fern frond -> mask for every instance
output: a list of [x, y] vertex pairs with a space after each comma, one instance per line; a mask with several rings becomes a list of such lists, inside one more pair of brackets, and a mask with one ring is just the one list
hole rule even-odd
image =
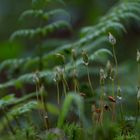
[[[0, 89], [7, 88], [8, 87], [15, 86], [20, 83], [21, 85], [25, 83], [32, 84], [34, 84], [34, 73], [29, 73], [31, 74], [26, 74], [22, 75], [18, 78], [17, 79], [13, 79], [3, 84], [0, 84]], [[53, 79], [52, 72], [50, 71], [43, 71], [39, 73], [41, 78], [43, 77], [46, 78], [47, 76], [48, 81], [52, 80]]]
[[14, 120], [14, 117], [12, 116], [16, 116], [26, 114], [27, 112], [31, 112], [33, 110], [37, 108], [37, 102], [32, 100], [32, 101], [27, 102], [26, 104], [21, 104], [16, 106], [11, 109], [11, 111], [7, 112], [6, 115], [8, 118], [8, 122], [4, 117], [2, 118], [1, 119], [0, 131], [2, 132], [4, 129], [5, 128], [9, 125], [7, 124], [10, 123]]
[[40, 27], [36, 29], [27, 29], [19, 30], [15, 32], [11, 35], [10, 40], [14, 40], [16, 38], [20, 37], [24, 37], [31, 38], [41, 36], [41, 37], [49, 35], [51, 33], [52, 33], [57, 30], [62, 29], [66, 29], [64, 28], [71, 30], [71, 28], [68, 22], [64, 21], [57, 21], [57, 22], [50, 24], [52, 25], [47, 25], [44, 27]]
[[[30, 84], [34, 84], [33, 77], [34, 77], [34, 73], [28, 73], [30, 74], [25, 74], [16, 79], [11, 80], [3, 84], [0, 84], [0, 89], [4, 89], [12, 86], [17, 86], [15, 85], [19, 84], [21, 85], [26, 83]], [[96, 58], [98, 59], [100, 57], [104, 54], [108, 54], [112, 56], [112, 54], [109, 50], [105, 49], [101, 49], [97, 50], [92, 54], [89, 57], [89, 59], [91, 62], [96, 60]], [[48, 84], [53, 82], [54, 76], [54, 72], [51, 70], [45, 70], [40, 72], [39, 71], [40, 78], [44, 78], [43, 77], [47, 80]], [[72, 77], [71, 72], [71, 71], [73, 68], [73, 66], [71, 62], [69, 62], [69, 63], [65, 65], [65, 69], [67, 77], [67, 78]], [[81, 58], [77, 60], [76, 63], [77, 67], [81, 67], [79, 66], [83, 65], [83, 62]], [[84, 74], [86, 74], [85, 72]]]
[[[0, 72], [5, 69], [10, 69], [11, 71], [15, 69], [13, 68], [21, 68], [22, 66], [22, 70], [25, 74], [26, 70], [28, 72], [30, 68], [32, 68], [31, 71], [33, 71], [33, 68], [37, 68], [36, 69], [38, 68], [38, 64], [39, 58], [38, 56], [34, 57], [30, 57], [17, 59], [11, 59], [3, 61], [0, 66]], [[59, 46], [55, 49], [49, 52], [44, 54], [42, 57], [42, 61], [45, 62], [51, 62], [51, 61], [55, 62], [54, 57], [55, 59], [54, 55], [57, 53], [63, 52], [63, 51], [67, 50], [71, 50], [72, 48], [76, 49], [77, 53], [77, 55], [79, 55], [80, 57], [81, 51], [80, 46], [76, 45], [74, 45], [74, 43], [72, 44], [68, 44], [60, 46]], [[84, 46], [82, 46], [82, 48], [87, 50], [89, 52], [93, 52], [93, 54], [95, 50], [99, 48], [101, 48], [102, 44], [104, 44], [104, 47], [106, 42], [107, 44], [108, 40], [106, 36], [102, 36], [104, 37], [101, 37], [95, 40], [89, 44], [87, 44]], [[51, 69], [47, 67], [46, 67], [44, 68]], [[34, 65], [34, 67], [32, 66]]]
[[9, 105], [13, 104], [16, 99], [14, 95], [15, 94], [12, 94], [5, 96], [0, 99], [0, 109], [1, 109]]
[[19, 19], [22, 20], [24, 20], [24, 18], [29, 17], [33, 17], [42, 19], [48, 21], [48, 19], [52, 18], [52, 17], [61, 15], [65, 15], [70, 18], [70, 16], [67, 11], [66, 11], [63, 9], [57, 9], [47, 12], [42, 11], [44, 10], [30, 10], [24, 11], [21, 15]]
[[[104, 33], [105, 29], [105, 27], [102, 26], [107, 26], [108, 28], [113, 27], [113, 26], [119, 29], [119, 30], [123, 30], [125, 31], [124, 25], [124, 21], [132, 19], [136, 21], [139, 21], [140, 19], [139, 17], [140, 13], [140, 5], [139, 1], [135, 2], [131, 1], [132, 2], [126, 2], [122, 3], [122, 2], [116, 6], [115, 6], [110, 10], [108, 12], [104, 17], [99, 20], [99, 24], [94, 26], [87, 27], [81, 30], [81, 32], [82, 36], [86, 36], [93, 33], [93, 31], [95, 31], [99, 29], [100, 31], [100, 27], [102, 27], [101, 29]], [[126, 24], [128, 23], [127, 21]], [[104, 29], [102, 29], [103, 27]]]
[[[105, 17], [106, 18], [101, 18], [100, 22], [98, 25], [84, 28], [82, 31], [82, 38], [77, 41], [73, 43], [69, 44], [59, 47], [55, 50], [54, 50], [49, 54], [57, 53], [57, 52], [65, 50], [65, 49], [78, 48], [86, 46], [89, 47], [90, 45], [92, 49], [92, 47], [90, 44], [97, 39], [105, 34], [111, 30], [115, 30], [119, 32], [119, 33], [122, 31], [126, 32], [126, 30], [123, 23], [120, 22], [123, 20], [128, 20], [132, 18], [136, 20], [139, 20], [138, 13], [139, 15], [139, 2], [128, 2], [120, 4], [116, 7], [116, 6], [110, 11], [108, 13]], [[29, 33], [27, 30], [27, 36], [32, 36], [32, 31], [31, 29], [31, 33], [29, 29]], [[20, 36], [20, 32], [18, 33], [17, 31], [17, 35], [12, 35], [15, 36]], [[24, 32], [22, 33], [21, 31], [21, 35], [23, 34], [24, 36]], [[38, 32], [39, 31], [40, 33], [40, 29], [36, 31]], [[37, 59], [35, 59], [35, 62], [37, 62]], [[25, 32], [26, 34], [26, 29]]]
[[37, 101], [29, 101], [29, 102], [23, 105], [22, 105], [16, 109], [14, 108], [15, 109], [11, 111], [10, 114], [10, 115], [15, 116], [19, 116], [29, 112], [32, 110], [37, 108]]
[[24, 62], [32, 61], [31, 60], [31, 58], [29, 57], [25, 58], [15, 59], [10, 59], [3, 61], [0, 65], [0, 71], [4, 70], [2, 69], [7, 69], [12, 66], [13, 67], [18, 67], [23, 64], [24, 64]]
[[102, 57], [100, 56], [106, 54], [104, 53], [108, 54], [113, 57], [113, 56], [112, 52], [107, 49], [101, 48], [103, 49], [96, 50], [98, 51], [95, 51], [94, 55], [91, 56], [91, 60], [95, 60], [97, 56], [98, 57]]

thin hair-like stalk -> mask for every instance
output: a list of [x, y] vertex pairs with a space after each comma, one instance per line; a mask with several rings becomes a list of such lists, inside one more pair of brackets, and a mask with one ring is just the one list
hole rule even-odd
[[[36, 93], [36, 97], [37, 103], [39, 103], [39, 99], [40, 101], [39, 96], [40, 84], [40, 80], [39, 73], [37, 71], [34, 75], [33, 79], [35, 83]], [[40, 110], [39, 109], [38, 113], [41, 118], [42, 116]]]
[[57, 103], [60, 104], [60, 93], [59, 86], [59, 82], [56, 83], [57, 91]]
[[64, 94], [66, 97], [67, 93], [66, 86], [64, 82], [65, 81], [62, 81]]
[[67, 90], [69, 90], [69, 86], [66, 79], [65, 80], [65, 76], [63, 72], [62, 74], [62, 78], [63, 90], [66, 97], [67, 93]]
[[106, 77], [105, 73], [103, 69], [100, 69], [100, 83], [101, 89], [100, 102], [100, 107], [101, 111], [100, 118], [100, 123], [102, 126], [103, 121], [104, 109], [104, 97], [105, 91], [104, 86]]
[[76, 55], [76, 50], [74, 49], [71, 50], [72, 59], [73, 61], [72, 60], [73, 64], [73, 79], [74, 89], [75, 93], [80, 92], [79, 87], [78, 77], [77, 70], [76, 59], [77, 53]]
[[136, 126], [139, 120], [140, 112], [140, 88], [138, 87], [137, 100], [136, 104], [137, 108], [136, 115], [135, 124]]
[[80, 92], [79, 88], [79, 84], [77, 78], [74, 77], [73, 79], [74, 85], [74, 89], [75, 93], [79, 92], [78, 93]]
[[116, 76], [117, 82], [117, 86], [119, 86], [119, 82], [118, 71], [118, 63], [116, 54], [115, 50], [115, 46], [113, 44], [112, 48], [113, 47], [112, 51], [113, 49], [113, 55], [115, 63], [116, 69]]
[[48, 129], [49, 129], [49, 124], [48, 111], [46, 105], [44, 96], [45, 90], [44, 86], [42, 84], [40, 88], [40, 93], [41, 103], [44, 110], [42, 113], [43, 120], [45, 128]]
[[99, 120], [100, 118], [100, 123], [102, 126], [104, 114], [104, 86], [102, 84], [101, 87], [102, 92], [100, 98], [100, 105], [101, 111], [100, 116]]
[[74, 89], [75, 93], [79, 92], [78, 93], [80, 92], [79, 87], [79, 83], [77, 78], [78, 78], [76, 67], [76, 65], [73, 70], [73, 79]]
[[137, 69], [138, 77], [138, 84], [140, 87], [140, 64], [139, 62], [137, 67], [139, 68], [137, 68], [138, 70]]
[[[112, 103], [112, 121], [115, 121], [115, 104], [117, 103], [113, 102]], [[112, 97], [115, 98], [115, 86], [114, 79], [112, 79]]]
[[137, 55], [136, 59], [138, 64], [137, 68], [138, 66], [138, 72], [137, 70], [138, 76], [138, 86], [137, 99], [137, 106], [136, 119], [135, 123], [136, 125], [139, 119], [140, 109], [140, 52], [138, 49], [137, 51]]
[[[113, 56], [115, 64], [116, 70], [116, 75], [117, 87], [119, 87], [119, 83], [120, 84], [119, 82], [118, 69], [118, 63], [116, 54], [115, 49], [116, 40], [114, 36], [110, 33], [109, 34], [109, 42], [110, 42], [112, 46]], [[116, 102], [113, 101], [112, 104], [112, 120], [114, 121], [115, 120], [115, 116]], [[112, 97], [114, 101], [116, 96], [115, 95], [114, 89], [115, 91], [114, 84], [115, 82], [113, 80], [112, 87], [112, 95], [114, 97]], [[118, 95], [118, 89], [117, 91], [117, 97]], [[116, 78], [112, 79], [114, 80]]]
[[88, 68], [89, 62], [89, 58], [87, 52], [84, 50], [82, 50], [82, 55], [84, 64], [86, 67], [87, 74], [88, 80], [89, 85], [92, 93], [93, 95], [94, 91], [92, 85], [89, 71], [89, 66]]
[[91, 81], [89, 70], [89, 68], [90, 67], [86, 66], [87, 74], [89, 86], [90, 86], [92, 93], [94, 93], [94, 92]]
[[54, 82], [56, 83], [57, 97], [57, 102], [59, 105], [60, 101], [60, 89], [59, 88], [60, 76], [59, 70], [58, 67], [55, 75]]

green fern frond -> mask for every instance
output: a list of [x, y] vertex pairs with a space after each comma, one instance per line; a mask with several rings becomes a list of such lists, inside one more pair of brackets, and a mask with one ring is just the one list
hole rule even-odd
[[[22, 75], [18, 78], [17, 79], [13, 79], [5, 83], [1, 84], [0, 85], [0, 89], [7, 88], [7, 87], [16, 86], [17, 84], [21, 84], [21, 85], [25, 83], [32, 84], [34, 84], [34, 73], [29, 73], [31, 74], [26, 74]], [[41, 79], [42, 77], [46, 78], [47, 77], [48, 78], [48, 82], [53, 79], [52, 72], [53, 71], [41, 71], [43, 72], [39, 72]]]
[[13, 104], [16, 99], [14, 94], [10, 94], [10, 95], [5, 96], [0, 99], [0, 109], [1, 109], [12, 104]]
[[[30, 67], [32, 68], [31, 71], [33, 70], [33, 64], [35, 69], [36, 68], [37, 69], [39, 58], [39, 57], [35, 56], [37, 57], [31, 57], [16, 59], [11, 59], [3, 61], [0, 66], [0, 72], [5, 69], [10, 69], [11, 71], [15, 69], [13, 68], [21, 68], [22, 65], [22, 71], [24, 72], [29, 71]], [[77, 55], [79, 55], [80, 57], [81, 50], [78, 45], [71, 44], [68, 44], [60, 46], [53, 50], [49, 52], [44, 54], [42, 57], [42, 61], [45, 62], [55, 61], [54, 58], [55, 54], [58, 53], [62, 52], [66, 50], [71, 50], [72, 48], [76, 49], [77, 53]], [[104, 42], [104, 47], [106, 42], [107, 44], [108, 40], [106, 36], [102, 36], [104, 37], [101, 37], [95, 40], [89, 44], [82, 47], [84, 50], [84, 48], [89, 52], [93, 52], [94, 54], [94, 50], [95, 50], [101, 47]], [[51, 68], [46, 67], [45, 68], [49, 69]]]
[[[131, 4], [130, 6], [130, 2], [128, 3], [129, 2], [121, 4], [120, 5], [114, 8], [113, 9], [106, 17], [101, 19], [99, 24], [93, 27], [87, 27], [82, 30], [82, 32], [85, 34], [82, 34], [82, 38], [75, 42], [70, 44], [59, 47], [55, 50], [52, 51], [52, 53], [56, 53], [63, 50], [68, 49], [80, 47], [87, 46], [93, 42], [96, 38], [100, 37], [108, 32], [113, 29], [119, 32], [119, 34], [121, 30], [122, 31], [126, 32], [126, 30], [124, 26], [120, 21], [121, 20], [129, 20], [128, 17], [131, 18], [139, 20], [138, 13], [140, 12], [137, 12], [139, 7], [139, 3], [137, 2], [131, 2]], [[32, 29], [30, 33], [27, 32], [27, 36], [32, 36]], [[118, 14], [117, 11], [123, 11], [123, 13], [124, 14]], [[124, 11], [127, 11], [126, 14]], [[131, 9], [132, 11], [128, 10]], [[40, 31], [40, 28], [39, 30], [36, 31]], [[105, 22], [100, 22], [103, 21]], [[25, 32], [26, 34], [26, 29]], [[19, 35], [20, 37], [20, 32]], [[15, 36], [17, 35], [12, 35]], [[24, 35], [24, 32], [23, 33]], [[21, 34], [22, 36], [22, 33]]]
[[15, 116], [19, 116], [29, 112], [32, 110], [37, 108], [37, 101], [30, 101], [26, 103], [27, 104], [22, 105], [16, 109], [14, 108], [15, 109], [11, 111], [10, 114], [10, 115]]
[[0, 71], [4, 70], [2, 69], [7, 69], [11, 67], [11, 66], [14, 67], [20, 67], [20, 65], [24, 64], [26, 62], [31, 61], [31, 58], [27, 57], [28, 58], [13, 59], [9, 59], [2, 62], [0, 66]]
[[91, 56], [91, 60], [95, 60], [97, 56], [98, 57], [102, 57], [100, 56], [105, 54], [105, 53], [113, 57], [113, 56], [112, 52], [107, 49], [101, 48], [103, 49], [100, 49], [96, 51], [95, 52], [93, 56]]
[[[16, 79], [11, 80], [3, 84], [0, 84], [0, 89], [4, 89], [9, 87], [18, 85], [19, 84], [21, 85], [26, 83], [30, 84], [34, 84], [33, 77], [34, 77], [34, 73], [28, 73], [30, 74], [25, 74]], [[92, 54], [89, 56], [89, 59], [92, 63], [92, 61], [96, 61], [96, 58], [98, 58], [102, 56], [104, 54], [108, 54], [112, 56], [112, 54], [109, 50], [105, 49], [100, 49], [98, 50], [97, 50]], [[54, 72], [51, 70], [46, 70], [39, 72], [40, 78], [44, 78], [43, 77], [46, 79], [47, 79], [48, 84], [53, 82], [54, 76]], [[68, 77], [72, 77], [71, 72], [70, 72], [73, 68], [73, 66], [71, 62], [70, 62], [65, 65], [65, 69], [67, 77], [68, 79]], [[81, 58], [77, 60], [76, 63], [77, 67], [81, 67], [79, 66], [83, 65], [83, 62]], [[86, 74], [85, 72], [84, 74]]]
[[29, 17], [33, 17], [42, 19], [48, 21], [48, 19], [49, 19], [55, 16], [61, 15], [65, 15], [70, 18], [70, 16], [67, 11], [66, 11], [63, 9], [57, 9], [47, 12], [42, 11], [44, 10], [30, 10], [24, 11], [21, 15], [19, 19], [22, 20], [24, 20], [24, 18]]
[[[139, 17], [140, 13], [139, 8], [140, 10], [140, 5], [139, 1], [135, 2], [126, 2], [122, 3], [122, 2], [118, 5], [113, 7], [104, 17], [99, 20], [99, 24], [94, 26], [88, 27], [85, 28], [81, 30], [81, 32], [82, 36], [86, 36], [93, 33], [93, 31], [95, 31], [99, 29], [100, 31], [100, 27], [106, 26], [108, 26], [109, 29], [112, 25], [113, 26], [119, 29], [119, 30], [121, 29], [125, 31], [124, 25], [123, 21], [132, 19], [136, 21], [139, 21], [140, 19]], [[103, 30], [101, 27], [101, 30], [105, 31], [105, 27], [104, 28]], [[128, 23], [127, 21], [126, 24]], [[110, 23], [112, 24], [109, 24]]]
[[42, 36], [41, 37], [49, 35], [51, 33], [52, 33], [57, 30], [62, 29], [66, 29], [64, 28], [71, 30], [70, 24], [68, 22], [64, 21], [58, 21], [49, 25], [47, 25], [44, 27], [40, 27], [36, 29], [27, 29], [19, 30], [15, 32], [11, 35], [10, 40], [14, 40], [16, 38], [23, 37], [32, 38], [36, 37], [40, 36], [38, 37]]

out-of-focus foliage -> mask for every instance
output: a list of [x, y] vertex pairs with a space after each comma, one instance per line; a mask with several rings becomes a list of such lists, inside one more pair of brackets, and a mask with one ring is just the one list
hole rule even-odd
[[[110, 139], [108, 140], [131, 139], [138, 140], [140, 136], [138, 132], [139, 128], [139, 115], [140, 105], [137, 96], [137, 85], [139, 90], [139, 71], [136, 70], [140, 63], [136, 63], [136, 50], [138, 44], [140, 43], [138, 39], [139, 35], [140, 7], [140, 0], [123, 0], [117, 1], [89, 0], [88, 2], [84, 0], [73, 0], [69, 1], [57, 0], [40, 0], [24, 1], [20, 2], [16, 0], [12, 1], [5, 0], [0, 2], [0, 5], [3, 5], [0, 11], [1, 17], [0, 22], [2, 26], [0, 26], [0, 62], [0, 111], [1, 116], [0, 133], [2, 139], [50, 140], [62, 140], [93, 139], [97, 140]], [[140, 51], [137, 51], [138, 56]]]

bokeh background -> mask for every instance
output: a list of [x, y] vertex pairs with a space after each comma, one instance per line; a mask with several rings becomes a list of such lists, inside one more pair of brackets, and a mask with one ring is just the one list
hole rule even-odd
[[[16, 57], [20, 55], [23, 55], [24, 49], [28, 49], [24, 46], [21, 46], [24, 44], [16, 44], [17, 46], [12, 49], [14, 50], [9, 51], [5, 51], [11, 49], [11, 46], [9, 49], [8, 46], [9, 46], [7, 41], [12, 33], [16, 30], [20, 28], [25, 27], [24, 23], [18, 20], [18, 19], [20, 15], [23, 11], [31, 8], [31, 1], [27, 0], [20, 1], [16, 0], [0, 0], [0, 50], [1, 48], [0, 55], [0, 60], [2, 60], [8, 57], [10, 58], [12, 57]], [[118, 1], [119, 0], [105, 0], [107, 1], [101, 0], [87, 0], [89, 1], [83, 0], [73, 0], [65, 2], [67, 3], [64, 7], [67, 9], [71, 16], [71, 20], [73, 27], [74, 31], [78, 32], [83, 26], [93, 25], [97, 23], [98, 19], [105, 14], [109, 10], [111, 6], [115, 5]], [[123, 34], [123, 37], [117, 39], [119, 44], [118, 47], [120, 53], [118, 53], [120, 61], [123, 61], [129, 59], [130, 61], [131, 57], [133, 60], [139, 45], [139, 40], [140, 34], [139, 25], [134, 23], [132, 24], [130, 23], [129, 27], [126, 34]], [[29, 23], [33, 26], [34, 26], [34, 23]], [[18, 45], [21, 45], [20, 48]], [[123, 43], [122, 40], [120, 40], [123, 39]]]
[[[33, 56], [35, 51], [34, 45], [36, 41], [22, 41], [10, 42], [9, 39], [10, 36], [15, 30], [23, 28], [30, 26], [30, 27], [34, 27], [36, 23], [32, 21], [28, 23], [28, 21], [26, 21], [27, 23], [19, 21], [19, 17], [20, 15], [23, 11], [31, 8], [31, 1], [29, 0], [0, 0], [0, 62], [1, 62], [6, 59], [15, 58], [17, 58], [29, 56]], [[130, 97], [128, 98], [130, 105], [136, 98], [138, 81], [137, 70], [136, 56], [136, 52], [140, 47], [140, 26], [138, 23], [132, 22], [134, 23], [131, 22], [127, 28], [127, 32], [122, 34], [121, 36], [116, 36], [117, 42], [117, 46], [116, 51], [119, 64], [120, 73], [122, 88], [126, 88], [123, 91], [127, 98], [129, 93]], [[71, 18], [71, 22], [73, 29], [73, 33], [65, 32], [60, 35], [56, 35], [56, 36], [68, 39], [75, 40], [79, 37], [79, 32], [81, 28], [85, 26], [97, 24], [99, 19], [108, 12], [108, 11], [113, 5], [117, 4], [118, 0], [67, 0], [65, 5], [64, 6], [70, 14]], [[2, 84], [5, 80], [5, 77], [3, 73], [1, 73], [0, 76], [0, 81]], [[131, 101], [130, 99], [129, 101], [131, 95], [132, 96]]]

